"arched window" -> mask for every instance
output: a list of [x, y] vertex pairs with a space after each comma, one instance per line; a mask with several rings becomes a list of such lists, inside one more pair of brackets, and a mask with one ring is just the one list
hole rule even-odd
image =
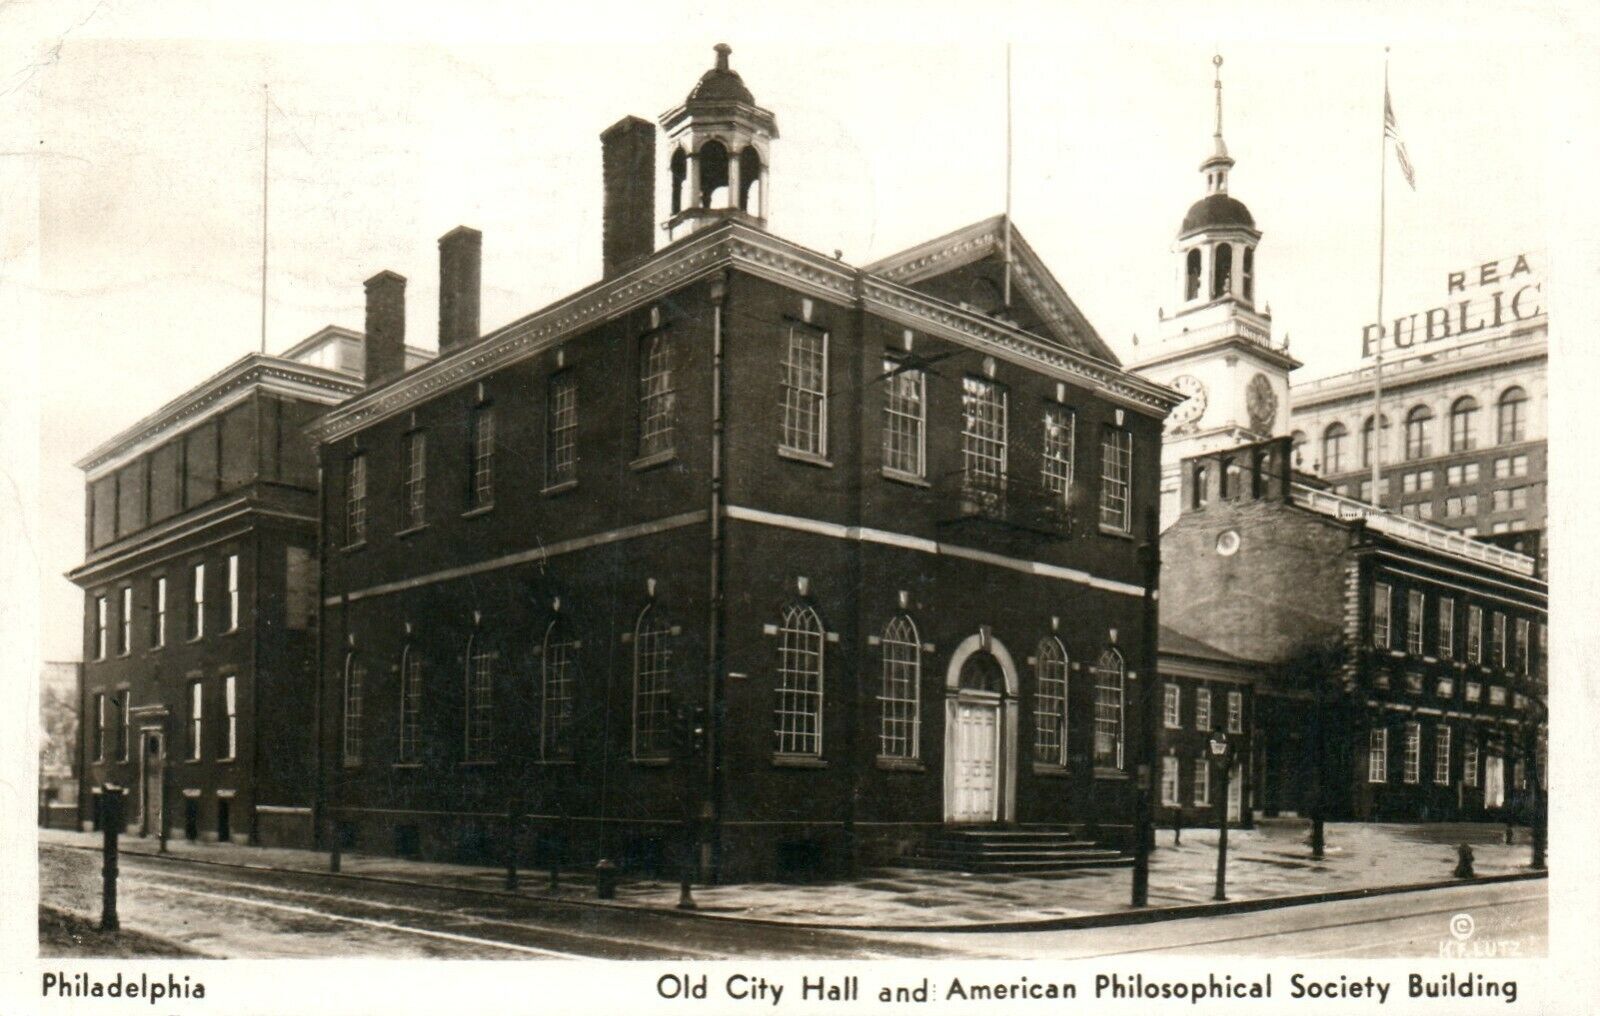
[[784, 610], [779, 632], [779, 662], [776, 686], [775, 732], [778, 754], [816, 756], [822, 755], [824, 647], [824, 630], [819, 617], [810, 606], [791, 605]]
[[699, 173], [700, 198], [698, 208], [726, 208], [731, 206], [732, 202], [728, 189], [729, 182], [729, 154], [720, 141], [710, 140], [701, 147], [697, 156]]
[[633, 758], [638, 759], [665, 758], [669, 752], [670, 724], [669, 708], [672, 667], [672, 627], [654, 605], [645, 607], [637, 619], [634, 633], [633, 700]]
[[1408, 460], [1425, 458], [1431, 455], [1431, 435], [1433, 415], [1428, 406], [1420, 405], [1410, 410], [1406, 416], [1405, 429], [1405, 455]]
[[1035, 723], [1034, 760], [1044, 765], [1063, 766], [1067, 764], [1068, 730], [1067, 657], [1060, 640], [1050, 635], [1040, 641], [1036, 650], [1034, 719]]
[[1503, 392], [1499, 399], [1497, 425], [1497, 443], [1504, 444], [1525, 441], [1526, 427], [1526, 412], [1528, 397], [1524, 389], [1514, 385]]
[[495, 674], [498, 667], [498, 654], [480, 632], [469, 638], [465, 679], [464, 762], [492, 762], [494, 755], [494, 692]]
[[1095, 694], [1095, 727], [1094, 764], [1097, 769], [1122, 769], [1124, 760], [1124, 669], [1122, 657], [1115, 649], [1107, 649], [1101, 654], [1092, 670]]
[[[1386, 442], [1389, 423], [1385, 414], [1381, 421], [1381, 427], [1375, 428], [1375, 421], [1374, 417], [1368, 417], [1363, 426], [1361, 449], [1361, 464], [1363, 468], [1372, 465], [1375, 446], [1381, 453], [1381, 444]], [[1374, 444], [1374, 429], [1380, 431], [1377, 437], [1378, 445]]]
[[356, 766], [362, 762], [362, 725], [363, 695], [366, 673], [365, 667], [353, 650], [345, 654], [343, 673], [343, 695], [342, 758], [345, 766]]
[[963, 664], [958, 679], [959, 689], [1000, 694], [1005, 686], [1005, 673], [999, 662], [991, 652], [982, 651], [971, 654]]
[[1292, 460], [1295, 467], [1300, 467], [1303, 463], [1303, 446], [1307, 443], [1308, 438], [1305, 432], [1297, 429], [1292, 432], [1291, 437]]
[[682, 148], [675, 150], [670, 160], [671, 192], [671, 211], [674, 215], [684, 210], [687, 179], [688, 156]]
[[421, 703], [424, 665], [421, 654], [414, 646], [408, 645], [402, 651], [399, 671], [400, 685], [400, 712], [398, 758], [402, 764], [411, 764], [421, 760]]
[[1200, 249], [1196, 248], [1190, 250], [1186, 257], [1185, 282], [1185, 301], [1199, 298], [1202, 272], [1202, 255]]
[[902, 615], [888, 621], [881, 638], [880, 733], [880, 758], [914, 759], [919, 757], [920, 645], [917, 629], [910, 617]]
[[573, 758], [572, 732], [577, 682], [577, 656], [579, 645], [565, 621], [558, 616], [547, 626], [541, 649], [541, 757], [547, 760], [564, 760]]
[[1325, 429], [1322, 441], [1322, 470], [1324, 475], [1332, 475], [1343, 471], [1345, 464], [1346, 447], [1348, 435], [1347, 429], [1341, 422], [1335, 422]]
[[1202, 507], [1207, 503], [1209, 474], [1206, 465], [1202, 463], [1196, 463], [1193, 468], [1192, 483], [1191, 507], [1197, 509]]
[[738, 197], [738, 208], [756, 215], [761, 213], [763, 178], [763, 168], [759, 154], [754, 147], [747, 147], [739, 155], [740, 181], [740, 193]]
[[1463, 396], [1452, 404], [1450, 412], [1450, 451], [1454, 452], [1470, 450], [1476, 447], [1476, 418], [1479, 408], [1477, 400], [1471, 396]]
[[1241, 269], [1241, 276], [1242, 294], [1246, 301], [1253, 301], [1253, 260], [1254, 248], [1248, 246], [1243, 249]]
[[1231, 287], [1233, 251], [1231, 245], [1224, 243], [1216, 247], [1212, 281], [1211, 296], [1213, 300], [1229, 294]]

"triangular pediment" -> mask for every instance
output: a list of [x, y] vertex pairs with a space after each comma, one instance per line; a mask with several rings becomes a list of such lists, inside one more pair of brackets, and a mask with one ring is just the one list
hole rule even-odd
[[1072, 349], [1120, 367], [1120, 362], [1012, 222], [1010, 229], [1011, 269], [1011, 306], [1003, 306], [1007, 217], [999, 214], [867, 265], [865, 271], [951, 303], [1013, 322], [1016, 326]]

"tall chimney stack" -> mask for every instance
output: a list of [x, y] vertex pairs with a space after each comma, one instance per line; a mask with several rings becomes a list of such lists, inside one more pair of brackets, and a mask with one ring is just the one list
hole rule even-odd
[[439, 238], [440, 279], [438, 344], [441, 357], [458, 347], [474, 343], [480, 336], [480, 305], [482, 232], [465, 226], [459, 226]]
[[365, 351], [364, 380], [368, 388], [403, 374], [405, 359], [405, 278], [391, 271], [383, 270], [366, 281]]
[[656, 127], [649, 122], [635, 116], [626, 116], [600, 134], [602, 149], [604, 201], [603, 212], [603, 275], [608, 278], [653, 253], [655, 234], [655, 165]]

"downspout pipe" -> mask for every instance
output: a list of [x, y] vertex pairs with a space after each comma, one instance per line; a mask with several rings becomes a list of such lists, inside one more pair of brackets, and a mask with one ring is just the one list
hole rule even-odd
[[724, 724], [722, 676], [725, 666], [724, 625], [724, 537], [723, 517], [725, 477], [723, 449], [725, 429], [723, 402], [724, 376], [724, 317], [729, 280], [726, 270], [711, 280], [712, 336], [709, 517], [708, 658], [705, 693], [706, 739], [704, 748], [706, 791], [700, 816], [704, 827], [700, 863], [702, 881], [716, 883], [720, 867], [722, 784], [721, 775], [722, 733]]

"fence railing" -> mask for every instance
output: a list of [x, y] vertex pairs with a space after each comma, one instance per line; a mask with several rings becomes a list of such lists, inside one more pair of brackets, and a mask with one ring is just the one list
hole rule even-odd
[[1301, 484], [1292, 484], [1292, 496], [1297, 503], [1340, 519], [1364, 519], [1369, 528], [1406, 541], [1526, 576], [1535, 575], [1535, 563], [1533, 558], [1479, 541], [1455, 531], [1395, 514], [1368, 504]]

